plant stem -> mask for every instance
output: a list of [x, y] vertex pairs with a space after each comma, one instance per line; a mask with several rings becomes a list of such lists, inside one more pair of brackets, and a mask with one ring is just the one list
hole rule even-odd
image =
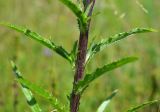
[[[88, 41], [89, 32], [90, 24], [91, 19], [89, 19], [87, 24], [87, 29], [84, 31], [80, 31], [79, 41], [78, 50], [76, 64], [75, 76], [74, 77], [73, 88], [70, 98], [70, 112], [78, 112], [80, 102], [81, 94], [82, 93], [76, 93], [75, 88], [75, 87], [79, 80], [81, 80], [83, 77], [85, 69], [85, 63], [87, 51]], [[96, 0], [86, 0], [86, 2], [84, 4], [84, 11], [85, 11], [88, 5], [92, 3], [92, 7], [91, 5], [88, 15], [89, 18], [91, 17], [94, 5]]]
[[74, 80], [72, 93], [71, 94], [70, 108], [71, 110], [69, 111], [74, 112], [78, 112], [79, 105], [80, 101], [80, 97], [81, 97], [80, 93], [76, 94], [74, 90], [74, 87], [79, 80], [83, 78], [85, 66], [84, 64], [85, 64], [86, 55], [88, 42], [88, 30], [86, 31], [83, 33], [84, 32], [80, 32], [79, 44], [77, 57], [76, 64], [76, 68]]

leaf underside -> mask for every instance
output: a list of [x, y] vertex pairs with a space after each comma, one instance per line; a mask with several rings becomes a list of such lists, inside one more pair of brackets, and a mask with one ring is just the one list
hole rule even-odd
[[98, 107], [97, 112], [104, 112], [106, 108], [111, 101], [113, 97], [117, 94], [118, 90], [117, 90], [113, 91], [113, 92], [109, 97], [108, 96], [106, 100], [102, 102], [102, 104]]

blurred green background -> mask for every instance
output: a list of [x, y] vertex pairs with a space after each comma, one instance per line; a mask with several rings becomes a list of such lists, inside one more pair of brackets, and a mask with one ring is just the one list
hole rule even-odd
[[[87, 67], [87, 71], [90, 72], [96, 68], [104, 65], [105, 64], [125, 56], [138, 56], [139, 60], [135, 62], [111, 72], [97, 80], [87, 89], [82, 98], [80, 108], [80, 112], [94, 112], [98, 106], [113, 90], [117, 89], [120, 91], [112, 101], [106, 111], [109, 112], [122, 112], [134, 105], [140, 104], [146, 101], [156, 99], [160, 99], [160, 33], [153, 33], [134, 35], [135, 38], [130, 38], [113, 45], [107, 48], [95, 56]], [[29, 106], [28, 107], [23, 94], [17, 85], [10, 66], [10, 59], [15, 60], [17, 64], [24, 76], [24, 77], [37, 84], [49, 90], [64, 103], [68, 101], [66, 97], [72, 89], [73, 76], [73, 72], [70, 65], [63, 59], [53, 52], [53, 53], [45, 47], [34, 41], [25, 37], [25, 36], [4, 27], [0, 27], [0, 112], [30, 112]], [[0, 21], [5, 21], [28, 27], [29, 28], [39, 33], [47, 38], [51, 38], [56, 44], [61, 45], [70, 51], [74, 42], [78, 39], [79, 34], [75, 16], [62, 4], [57, 0], [0, 0]], [[150, 27], [160, 30], [160, 1], [158, 0], [97, 0], [96, 6], [94, 12], [95, 16], [93, 16], [90, 34], [90, 40], [96, 36], [96, 41], [119, 32], [127, 31], [136, 27]], [[160, 104], [156, 104], [139, 111], [149, 112], [160, 112]], [[46, 102], [38, 96], [36, 97], [46, 112], [50, 112], [53, 108]]]

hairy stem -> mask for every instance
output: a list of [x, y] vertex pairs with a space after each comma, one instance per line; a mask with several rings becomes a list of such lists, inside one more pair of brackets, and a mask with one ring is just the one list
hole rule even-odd
[[[84, 31], [80, 31], [79, 42], [77, 57], [76, 64], [76, 69], [74, 79], [73, 85], [73, 89], [70, 98], [71, 96], [70, 101], [70, 112], [78, 112], [80, 102], [81, 94], [82, 93], [76, 93], [75, 88], [75, 84], [76, 86], [77, 82], [83, 78], [85, 67], [85, 63], [87, 51], [88, 39], [90, 24], [91, 19], [88, 20], [87, 29]], [[91, 3], [92, 3], [92, 5], [89, 12], [88, 17], [91, 17], [93, 9], [95, 2], [95, 0], [86, 0], [86, 2], [84, 2], [84, 11], [85, 11], [87, 6]]]
[[80, 101], [80, 94], [76, 94], [75, 90], [74, 92], [74, 87], [79, 80], [83, 78], [85, 66], [84, 67], [85, 62], [87, 49], [88, 39], [88, 31], [87, 31], [83, 33], [80, 33], [79, 44], [77, 57], [76, 64], [76, 68], [74, 80], [72, 93], [71, 94], [71, 99], [70, 106], [71, 112], [78, 112], [79, 103]]

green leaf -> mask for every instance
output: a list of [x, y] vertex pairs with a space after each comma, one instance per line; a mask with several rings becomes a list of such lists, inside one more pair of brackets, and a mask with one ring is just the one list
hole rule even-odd
[[[20, 82], [19, 83], [21, 84], [21, 88], [27, 100], [28, 105], [29, 105], [32, 111], [33, 112], [42, 112], [42, 111], [37, 102], [35, 98], [30, 90], [31, 89], [29, 89], [24, 85]], [[11, 63], [12, 67], [15, 75], [17, 79], [22, 79], [22, 75], [21, 74], [18, 70], [16, 66], [12, 61]]]
[[98, 106], [97, 112], [104, 112], [106, 108], [110, 102], [113, 97], [117, 94], [118, 90], [116, 90], [103, 102], [102, 103], [99, 107]]
[[79, 8], [81, 7], [79, 7], [70, 0], [60, 0], [63, 4], [67, 6], [78, 18], [81, 18], [82, 14], [83, 14], [81, 9]]
[[92, 73], [86, 75], [83, 80], [80, 80], [76, 86], [75, 90], [77, 93], [81, 92], [93, 81], [101, 76], [105, 73], [109, 71], [111, 71], [126, 64], [136, 61], [138, 59], [135, 57], [126, 57], [128, 58], [124, 58], [122, 59], [111, 63], [103, 66], [104, 67], [98, 68]]
[[153, 100], [155, 101], [150, 101], [142, 104], [134, 107], [128, 110], [127, 112], [136, 112], [137, 110], [145, 107], [153, 104], [158, 103], [160, 102], [160, 100]]
[[45, 90], [43, 88], [36, 85], [23, 78], [21, 74], [20, 76], [20, 73], [17, 68], [15, 64], [12, 62], [13, 70], [15, 71], [17, 79], [18, 79], [18, 81], [21, 85], [29, 90], [32, 90], [30, 91], [34, 92], [45, 99], [57, 110], [59, 111], [57, 112], [65, 112], [66, 108], [65, 110], [65, 106], [58, 101], [57, 98], [56, 98], [51, 94]]
[[136, 28], [128, 32], [123, 32], [110, 37], [106, 39], [101, 40], [100, 42], [91, 46], [88, 50], [86, 58], [86, 62], [87, 64], [89, 60], [90, 61], [91, 58], [97, 53], [101, 51], [105, 48], [111, 44], [115, 43], [116, 42], [124, 39], [130, 36], [131, 35], [139, 33], [153, 32], [157, 31], [156, 30], [149, 28]]
[[80, 23], [79, 22], [80, 26], [84, 27], [81, 29], [86, 28], [88, 19], [87, 15], [84, 13], [83, 12], [81, 8], [75, 4], [70, 0], [60, 0], [63, 4], [67, 6], [76, 16], [78, 19]]
[[42, 36], [34, 32], [33, 32], [30, 30], [26, 28], [19, 26], [8, 23], [0, 23], [0, 25], [2, 25], [6, 26], [10, 28], [26, 35], [26, 36], [39, 42], [43, 45], [49, 48], [54, 51], [61, 56], [67, 60], [71, 63], [72, 60], [69, 54], [65, 49], [60, 46], [55, 45], [54, 43], [47, 39], [42, 37]]
[[75, 42], [71, 51], [70, 55], [72, 58], [72, 63], [73, 61], [72, 65], [73, 69], [75, 66], [75, 62], [77, 54], [78, 45], [78, 41], [75, 41]]

